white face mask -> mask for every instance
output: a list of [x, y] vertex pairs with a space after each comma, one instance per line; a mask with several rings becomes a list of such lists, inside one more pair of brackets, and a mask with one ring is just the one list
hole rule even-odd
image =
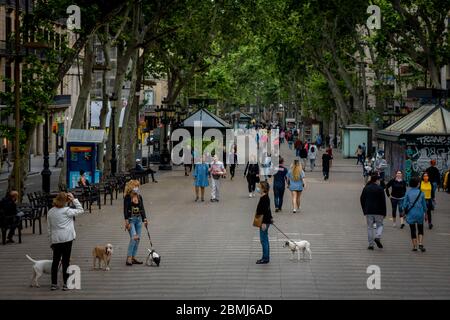
[[139, 194], [139, 189], [140, 188], [137, 187], [133, 188], [133, 191]]

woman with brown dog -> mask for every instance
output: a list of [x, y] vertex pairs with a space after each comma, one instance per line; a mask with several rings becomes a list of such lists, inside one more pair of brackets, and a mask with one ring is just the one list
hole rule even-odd
[[142, 197], [139, 193], [139, 181], [135, 180], [130, 180], [127, 184], [125, 189], [124, 206], [125, 229], [130, 233], [130, 242], [128, 248], [128, 253], [126, 263], [126, 265], [131, 266], [134, 264], [141, 264], [144, 262], [136, 260], [136, 256], [138, 249], [142, 226], [142, 221], [147, 228], [148, 223], [145, 211]]
[[[80, 202], [70, 193], [60, 192], [53, 201], [53, 206], [49, 211], [47, 215], [48, 231], [49, 237], [53, 251], [53, 261], [51, 271], [51, 290], [57, 290], [57, 275], [60, 262], [62, 262], [63, 278], [63, 290], [68, 290], [67, 286], [67, 282], [69, 275], [67, 271], [70, 263], [70, 259], [73, 240], [75, 240], [76, 236], [74, 225], [74, 217], [82, 214], [84, 210]], [[66, 204], [73, 203], [76, 209], [73, 209]]]

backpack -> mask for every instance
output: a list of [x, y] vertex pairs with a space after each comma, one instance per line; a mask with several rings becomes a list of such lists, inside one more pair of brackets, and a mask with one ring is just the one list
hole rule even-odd
[[313, 145], [311, 148], [311, 152], [314, 153], [315, 152], [315, 148]]

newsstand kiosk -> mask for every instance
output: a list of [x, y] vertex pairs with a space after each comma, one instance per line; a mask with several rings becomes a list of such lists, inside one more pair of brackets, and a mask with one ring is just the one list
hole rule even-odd
[[68, 189], [72, 189], [78, 186], [78, 182], [80, 178], [80, 171], [83, 170], [86, 178], [90, 183], [97, 183], [100, 181], [101, 173], [97, 168], [97, 161], [98, 157], [103, 155], [103, 151], [98, 148], [100, 143], [104, 142], [105, 134], [105, 130], [91, 130], [71, 129], [68, 136], [66, 148], [67, 170], [67, 185]]

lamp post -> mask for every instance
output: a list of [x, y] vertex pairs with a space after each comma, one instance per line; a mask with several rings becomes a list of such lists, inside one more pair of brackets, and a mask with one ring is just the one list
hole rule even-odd
[[170, 164], [170, 152], [168, 148], [168, 144], [169, 140], [167, 136], [168, 134], [167, 128], [170, 123], [175, 120], [176, 108], [175, 106], [171, 106], [165, 105], [167, 106], [162, 106], [158, 109], [157, 114], [161, 118], [161, 122], [163, 125], [163, 134], [162, 141], [163, 145], [162, 146], [163, 148], [161, 152], [159, 170], [172, 170], [172, 166]]
[[49, 128], [48, 124], [49, 120], [48, 109], [45, 113], [45, 119], [43, 131], [44, 151], [44, 158], [43, 156], [44, 162], [44, 167], [41, 173], [42, 177], [42, 189], [44, 193], [50, 193], [50, 182], [51, 172], [49, 168], [49, 145], [48, 140], [49, 136], [48, 134]]
[[117, 170], [117, 163], [116, 150], [115, 129], [115, 120], [116, 108], [114, 104], [114, 102], [118, 100], [118, 98], [115, 93], [111, 93], [113, 94], [109, 98], [112, 103], [111, 104], [111, 118], [112, 128], [111, 126], [112, 133], [111, 148], [112, 146], [111, 153], [111, 158], [110, 162], [111, 166], [111, 175], [113, 176], [116, 174]]

